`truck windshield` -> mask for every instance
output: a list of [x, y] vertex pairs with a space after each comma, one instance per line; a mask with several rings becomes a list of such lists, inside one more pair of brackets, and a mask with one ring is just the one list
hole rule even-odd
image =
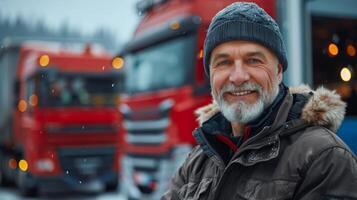
[[195, 47], [196, 45], [195, 35], [191, 35], [177, 38], [160, 43], [132, 53], [126, 56], [125, 89], [127, 93], [132, 93], [147, 92], [170, 88], [178, 87], [188, 83], [193, 78], [191, 78], [194, 73], [194, 66], [196, 51]]
[[78, 106], [113, 106], [117, 105], [120, 89], [120, 85], [118, 77], [110, 76], [95, 75], [63, 74], [58, 74], [51, 78], [51, 76], [44, 76], [42, 73], [42, 77], [39, 82], [40, 86], [40, 106], [45, 107], [55, 107]]

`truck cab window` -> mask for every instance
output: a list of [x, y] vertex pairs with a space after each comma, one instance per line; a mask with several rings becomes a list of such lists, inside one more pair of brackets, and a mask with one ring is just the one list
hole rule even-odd
[[127, 92], [132, 93], [145, 92], [177, 87], [181, 86], [189, 82], [188, 73], [192, 73], [192, 69], [194, 69], [195, 41], [195, 35], [190, 35], [166, 41], [146, 48], [146, 49], [130, 54], [126, 57], [127, 62], [125, 88]]
[[60, 73], [53, 79], [48, 79], [46, 78], [40, 83], [41, 87], [41, 97], [44, 101], [43, 106], [48, 107], [56, 107], [79, 106], [115, 106], [117, 101], [118, 96], [120, 91], [120, 81], [118, 77], [106, 75], [104, 76], [96, 76], [88, 74], [72, 74]]

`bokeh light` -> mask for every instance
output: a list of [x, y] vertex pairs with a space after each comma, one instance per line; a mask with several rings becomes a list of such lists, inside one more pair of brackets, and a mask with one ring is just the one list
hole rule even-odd
[[124, 63], [124, 59], [120, 57], [116, 57], [112, 60], [112, 64], [113, 68], [117, 69], [121, 69], [123, 67]]
[[30, 105], [34, 107], [38, 105], [38, 96], [34, 94], [30, 96]]
[[349, 44], [346, 49], [348, 55], [352, 57], [356, 55], [356, 51], [355, 47], [351, 44]]
[[48, 65], [50, 61], [50, 59], [48, 55], [42, 55], [39, 60], [39, 62], [40, 66], [44, 67], [48, 66]]
[[340, 76], [343, 81], [347, 82], [351, 80], [352, 74], [351, 70], [347, 67], [343, 67], [345, 68], [342, 68], [340, 72]]
[[27, 109], [27, 102], [24, 100], [20, 100], [18, 104], [18, 110], [21, 112], [25, 112]]
[[26, 172], [28, 168], [28, 164], [26, 160], [20, 160], [19, 163], [19, 169], [25, 172], [25, 170]]
[[170, 27], [172, 30], [176, 30], [180, 28], [181, 26], [179, 22], [175, 22], [171, 23]]
[[333, 57], [337, 55], [338, 55], [339, 51], [338, 46], [336, 44], [332, 43], [331, 42], [328, 46], [328, 52], [331, 57]]

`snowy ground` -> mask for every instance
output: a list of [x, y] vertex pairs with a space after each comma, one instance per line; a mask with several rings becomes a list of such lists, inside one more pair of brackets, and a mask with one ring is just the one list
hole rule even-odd
[[0, 187], [0, 199], [3, 200], [125, 200], [122, 195], [118, 192], [105, 193], [93, 194], [87, 194], [89, 193], [83, 194], [76, 194], [70, 193], [66, 194], [60, 193], [62, 194], [57, 194], [45, 195], [40, 197], [34, 198], [26, 198], [21, 196], [16, 189], [12, 188], [4, 188]]

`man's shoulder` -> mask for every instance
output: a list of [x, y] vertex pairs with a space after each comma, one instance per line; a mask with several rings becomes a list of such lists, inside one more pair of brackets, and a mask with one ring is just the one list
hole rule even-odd
[[348, 149], [348, 147], [336, 133], [322, 126], [312, 126], [307, 128], [302, 132], [301, 136], [297, 138], [296, 142], [299, 146], [300, 145], [307, 147], [310, 147], [322, 150], [337, 147], [345, 148]]
[[320, 126], [310, 126], [303, 130], [298, 131], [294, 134], [290, 135], [289, 138], [283, 139], [281, 140], [282, 146], [281, 160], [287, 161], [289, 162], [281, 162], [283, 163], [287, 163], [302, 172], [306, 171], [315, 163], [324, 163], [325, 168], [334, 163], [338, 163], [342, 167], [347, 163], [354, 162], [353, 167], [355, 168], [357, 165], [357, 160], [354, 154], [344, 142], [332, 131], [324, 127]]
[[292, 136], [294, 138], [292, 142], [287, 146], [288, 150], [292, 153], [297, 157], [305, 158], [302, 160], [309, 160], [314, 159], [325, 152], [330, 151], [341, 151], [349, 152], [353, 158], [354, 156], [353, 152], [349, 148], [336, 133], [322, 126], [312, 126], [298, 132]]

